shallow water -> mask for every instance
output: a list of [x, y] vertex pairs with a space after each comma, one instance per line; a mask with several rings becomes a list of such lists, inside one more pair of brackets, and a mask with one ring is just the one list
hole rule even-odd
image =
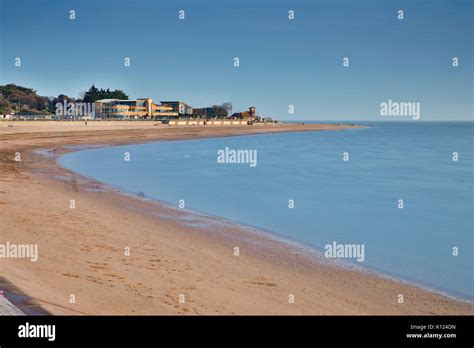
[[[187, 209], [222, 217], [265, 230], [290, 240], [322, 250], [333, 242], [365, 245], [364, 262], [351, 261], [379, 272], [470, 300], [474, 299], [473, 282], [473, 122], [370, 122], [375, 127], [358, 130], [288, 133], [166, 142], [92, 149], [69, 153], [59, 158], [60, 164], [74, 171], [140, 196], [168, 202], [177, 206], [183, 200]], [[224, 148], [257, 150], [257, 165], [218, 163], [216, 153]], [[348, 152], [350, 161], [343, 161], [343, 152]], [[130, 161], [124, 161], [124, 152], [130, 153]], [[459, 153], [459, 161], [453, 161], [453, 152]], [[459, 256], [453, 256], [453, 247], [458, 247]], [[403, 199], [403, 210], [398, 207], [398, 199]], [[289, 208], [289, 199], [294, 200], [294, 209]]]

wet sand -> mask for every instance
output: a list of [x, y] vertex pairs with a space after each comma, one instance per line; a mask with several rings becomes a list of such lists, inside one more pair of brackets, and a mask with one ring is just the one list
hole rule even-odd
[[[80, 122], [0, 122], [0, 242], [38, 244], [39, 258], [37, 262], [24, 259], [0, 259], [2, 276], [43, 309], [53, 314], [360, 314], [473, 314], [473, 306], [423, 289], [368, 273], [345, 268], [324, 260], [303, 249], [213, 218], [204, 218], [158, 203], [132, 197], [83, 178], [56, 165], [56, 156], [73, 150], [67, 146], [120, 145], [164, 140], [187, 139], [275, 132], [302, 131], [345, 130], [353, 127], [330, 125], [231, 126], [170, 127], [149, 122], [90, 122], [87, 126]], [[52, 156], [38, 154], [37, 149], [46, 149]], [[398, 294], [403, 294], [405, 303], [398, 303]], [[76, 208], [70, 209], [70, 199], [75, 199]], [[234, 256], [234, 247], [239, 247], [240, 255]], [[21, 161], [14, 161], [17, 151], [21, 156]], [[294, 304], [288, 301], [294, 295]]]

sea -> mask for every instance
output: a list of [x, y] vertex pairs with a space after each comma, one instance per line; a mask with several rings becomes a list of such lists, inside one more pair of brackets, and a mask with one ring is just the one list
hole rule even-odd
[[348, 252], [355, 245], [365, 252], [363, 257], [356, 258], [349, 253], [330, 256], [373, 272], [469, 301], [474, 301], [473, 280], [473, 236], [474, 232], [473, 203], [474, 158], [473, 153], [474, 122], [367, 122], [357, 122], [367, 128], [336, 131], [320, 131], [251, 135], [195, 140], [153, 142], [144, 144], [85, 149], [63, 155], [57, 160], [65, 168], [117, 188], [127, 193], [167, 203], [176, 207], [229, 220], [319, 252], [326, 258], [330, 246], [343, 246]]

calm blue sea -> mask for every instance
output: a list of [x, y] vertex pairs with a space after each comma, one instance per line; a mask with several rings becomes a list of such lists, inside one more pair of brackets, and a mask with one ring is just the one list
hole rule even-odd
[[[59, 159], [60, 164], [74, 171], [130, 192], [178, 205], [179, 200], [183, 199], [187, 209], [222, 217], [265, 230], [292, 241], [322, 250], [327, 243], [365, 244], [365, 259], [362, 265], [372, 270], [470, 300], [474, 300], [473, 281], [473, 122], [367, 122], [372, 128], [344, 131], [306, 132], [167, 142], [93, 149], [66, 154]], [[227, 148], [257, 150], [257, 166], [251, 167], [247, 164], [221, 164], [217, 162], [217, 151]], [[130, 161], [124, 161], [124, 152], [130, 152]], [[343, 161], [343, 152], [349, 152], [349, 161]], [[458, 152], [459, 160], [453, 162], [453, 152]], [[289, 199], [294, 200], [294, 209], [289, 208]], [[453, 247], [458, 247], [458, 256], [453, 256]], [[398, 208], [399, 199], [403, 200], [403, 209]]]

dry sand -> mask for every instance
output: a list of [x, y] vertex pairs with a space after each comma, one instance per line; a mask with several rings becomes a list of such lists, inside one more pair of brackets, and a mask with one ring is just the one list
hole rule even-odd
[[[330, 125], [232, 126], [170, 127], [147, 122], [91, 122], [86, 126], [81, 122], [0, 122], [0, 242], [39, 244], [39, 259], [36, 263], [25, 259], [0, 259], [0, 274], [43, 308], [53, 314], [343, 314], [473, 314], [473, 306], [423, 289], [364, 272], [348, 269], [320, 260], [305, 250], [211, 218], [205, 219], [203, 227], [192, 227], [187, 224], [195, 218], [189, 213], [173, 209], [162, 204], [133, 198], [84, 179], [59, 167], [53, 157], [48, 158], [35, 153], [35, 149], [49, 149], [58, 155], [72, 150], [63, 147], [70, 145], [98, 145], [127, 144], [152, 141], [274, 132], [344, 129], [351, 127]], [[15, 152], [21, 152], [21, 162], [14, 161]], [[404, 295], [404, 304], [397, 303], [399, 293]], [[70, 199], [75, 199], [76, 209], [70, 209]], [[234, 256], [234, 247], [240, 247], [240, 256]], [[124, 256], [124, 249], [130, 247], [130, 256]], [[289, 294], [294, 295], [295, 303], [289, 303]], [[69, 303], [72, 293], [76, 303]], [[179, 303], [181, 293], [186, 302]]]

